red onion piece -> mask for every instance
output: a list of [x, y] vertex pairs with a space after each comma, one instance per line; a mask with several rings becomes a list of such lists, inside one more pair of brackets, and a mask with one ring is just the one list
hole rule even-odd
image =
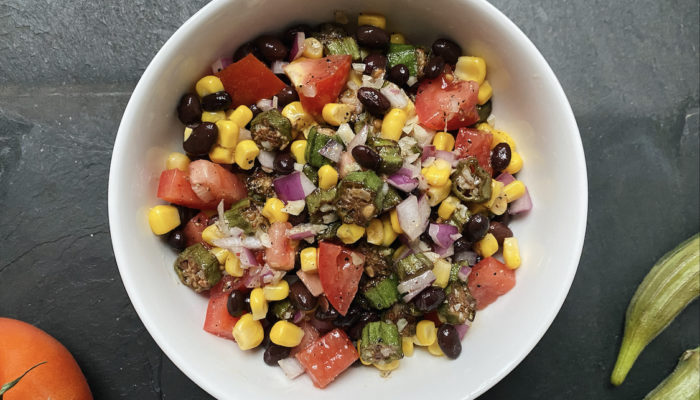
[[223, 57], [214, 62], [211, 66], [212, 72], [213, 74], [217, 74], [228, 66], [232, 64], [233, 62], [231, 58]]
[[529, 211], [532, 209], [533, 204], [527, 188], [526, 188], [523, 196], [514, 201], [509, 205], [508, 212], [509, 214], [514, 215]]
[[304, 44], [305, 36], [304, 32], [297, 32], [290, 51], [289, 56], [289, 60], [292, 61], [298, 58], [302, 55], [304, 48]]
[[[399, 223], [402, 229], [410, 241], [417, 239], [425, 230], [427, 226], [430, 213], [430, 208], [424, 195], [420, 198], [426, 201], [419, 201], [414, 195], [410, 195], [398, 205], [396, 207]], [[427, 205], [427, 212], [425, 208]]]
[[501, 182], [505, 185], [507, 185], [512, 182], [516, 180], [511, 174], [504, 172], [503, 172], [495, 179], [500, 182]]
[[281, 61], [277, 61], [273, 62], [271, 66], [271, 71], [276, 74], [284, 74], [284, 67], [290, 63], [282, 61]]
[[300, 310], [297, 310], [297, 311], [293, 317], [293, 320], [292, 320], [295, 324], [300, 322], [304, 317], [304, 313]]
[[271, 99], [260, 99], [256, 104], [257, 107], [264, 112], [264, 111], [268, 111], [272, 109], [273, 108], [273, 104]]
[[307, 288], [312, 295], [316, 297], [323, 293], [323, 289], [318, 274], [307, 273], [301, 270], [297, 270], [297, 275]]
[[258, 266], [259, 264], [255, 255], [255, 253], [251, 250], [243, 247], [239, 255], [239, 259], [242, 265], [247, 266]]
[[367, 139], [369, 129], [367, 125], [365, 124], [355, 136], [351, 141], [348, 146], [347, 152], [350, 153], [354, 147], [365, 144]]
[[263, 150], [261, 150], [258, 156], [258, 160], [263, 168], [266, 168], [270, 170], [274, 169], [274, 160], [276, 156], [276, 153]]
[[[418, 185], [418, 179], [402, 174], [400, 169], [396, 174], [392, 175], [387, 178], [387, 183], [395, 188], [407, 193], [415, 189]], [[403, 171], [406, 172], [407, 170]]]
[[454, 258], [455, 262], [458, 262], [465, 261], [471, 266], [475, 265], [478, 255], [473, 251], [467, 250], [456, 254]]
[[458, 161], [458, 157], [455, 153], [442, 150], [437, 150], [435, 153], [435, 157], [439, 159], [445, 160], [447, 162], [453, 167], [457, 165]]
[[472, 270], [471, 267], [465, 265], [460, 268], [457, 275], [460, 280], [467, 283], [467, 279], [470, 274]]
[[466, 334], [469, 328], [469, 325], [465, 324], [461, 324], [463, 325], [455, 325], [455, 329], [456, 329], [459, 335], [461, 341]]
[[275, 192], [281, 200], [285, 202], [305, 199], [316, 187], [303, 173], [298, 171], [291, 174], [275, 179], [274, 184]]
[[326, 158], [334, 162], [339, 163], [341, 155], [343, 151], [343, 146], [335, 140], [329, 140], [319, 151], [320, 154]]
[[449, 247], [454, 243], [455, 239], [452, 239], [452, 235], [458, 234], [458, 230], [455, 226], [448, 224], [440, 224], [430, 223], [428, 231], [429, 235], [435, 244], [440, 247], [445, 248]]
[[413, 250], [409, 247], [407, 246], [405, 246], [401, 248], [401, 253], [398, 254], [394, 256], [395, 261], [398, 261], [412, 254], [413, 254]]
[[288, 234], [289, 239], [296, 240], [301, 240], [306, 238], [313, 237], [315, 236], [314, 232], [310, 231], [305, 231], [297, 233], [289, 235]]
[[402, 282], [397, 286], [397, 290], [401, 293], [407, 293], [416, 291], [420, 291], [424, 289], [434, 282], [437, 279], [431, 269], [415, 277]]
[[435, 157], [436, 153], [436, 150], [435, 146], [431, 145], [425, 145], [427, 146], [423, 146], [423, 149], [421, 157], [421, 161], [425, 161], [427, 159], [431, 157]]
[[455, 246], [451, 245], [445, 248], [435, 245], [432, 250], [442, 258], [451, 257], [454, 253], [454, 247]]
[[278, 360], [278, 364], [283, 371], [286, 376], [290, 379], [294, 379], [301, 375], [305, 372], [304, 368], [295, 357], [289, 357], [282, 359]]

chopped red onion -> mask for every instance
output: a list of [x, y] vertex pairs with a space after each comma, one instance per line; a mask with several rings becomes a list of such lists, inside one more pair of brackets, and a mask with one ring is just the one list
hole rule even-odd
[[300, 310], [297, 310], [297, 311], [293, 317], [293, 321], [295, 324], [300, 322], [304, 317], [304, 313]]
[[504, 172], [503, 172], [495, 179], [500, 182], [501, 182], [505, 185], [507, 185], [512, 182], [516, 180], [511, 174]]
[[401, 252], [397, 254], [394, 255], [394, 261], [398, 261], [412, 254], [413, 254], [413, 250], [409, 247], [405, 246], [401, 248]]
[[231, 58], [223, 57], [214, 62], [211, 66], [212, 72], [214, 74], [216, 74], [220, 72], [228, 66], [232, 64], [233, 62]]
[[284, 67], [290, 63], [287, 62], [278, 60], [272, 63], [271, 68], [272, 72], [276, 74], [284, 74]]
[[458, 162], [459, 161], [457, 156], [455, 153], [442, 150], [437, 150], [435, 153], [435, 158], [444, 160], [449, 163], [452, 167], [456, 166]]
[[457, 276], [461, 281], [466, 282], [468, 277], [472, 271], [471, 267], [464, 265], [466, 266], [462, 266], [458, 272]]
[[403, 109], [407, 104], [408, 97], [406, 95], [400, 87], [393, 83], [389, 83], [389, 84], [381, 88], [380, 91], [389, 101], [392, 108], [399, 108]]
[[352, 69], [357, 72], [362, 73], [365, 71], [366, 65], [363, 63], [352, 63]]
[[264, 112], [264, 111], [268, 111], [272, 109], [273, 107], [272, 100], [270, 99], [260, 99], [256, 104], [257, 107]]
[[408, 193], [415, 189], [418, 185], [418, 179], [410, 177], [406, 175], [400, 173], [401, 171], [400, 169], [396, 174], [392, 175], [387, 178], [387, 183], [396, 188], [404, 192]]
[[323, 288], [318, 274], [314, 273], [315, 274], [307, 273], [299, 269], [296, 274], [299, 278], [304, 284], [312, 295], [316, 297], [323, 293]]
[[316, 189], [316, 186], [301, 172], [297, 172], [284, 176], [280, 177], [274, 180], [274, 185], [275, 191], [279, 198], [285, 202], [305, 199], [308, 195]]
[[437, 279], [431, 269], [414, 278], [408, 280], [399, 284], [397, 288], [400, 293], [406, 293], [403, 298], [405, 302], [409, 301], [434, 282]]
[[430, 214], [430, 206], [428, 205], [426, 196], [421, 196], [421, 202], [414, 195], [410, 195], [398, 205], [396, 207], [399, 223], [402, 229], [410, 241], [417, 239], [425, 230], [427, 227]]
[[233, 236], [220, 238], [213, 241], [214, 245], [222, 248], [231, 249], [245, 248], [250, 249], [256, 250], [264, 248], [264, 245], [260, 239], [252, 236], [238, 235], [240, 236]]
[[304, 48], [305, 33], [300, 31], [301, 32], [297, 32], [290, 51], [289, 56], [289, 60], [292, 61], [298, 58], [302, 55]]
[[354, 159], [349, 151], [346, 151], [341, 154], [340, 162], [338, 164], [338, 168], [339, 176], [341, 179], [348, 175], [351, 172], [359, 171], [362, 169], [359, 165]]
[[527, 188], [526, 188], [523, 196], [510, 203], [508, 210], [508, 214], [514, 215], [529, 211], [532, 209], [532, 201]]
[[445, 248], [435, 245], [432, 250], [442, 258], [451, 257], [454, 253], [454, 247], [455, 246], [451, 245]]
[[478, 255], [473, 251], [467, 250], [456, 254], [454, 258], [455, 262], [467, 261], [470, 267], [471, 266], [475, 265]]
[[340, 162], [340, 158], [343, 151], [343, 146], [335, 140], [329, 140], [319, 151], [320, 154], [326, 158], [336, 163]]
[[366, 123], [355, 136], [352, 140], [348, 146], [347, 152], [350, 153], [354, 147], [365, 144], [368, 136], [369, 129]]
[[431, 145], [426, 145], [422, 147], [424, 148], [423, 149], [421, 157], [421, 161], [425, 161], [427, 159], [431, 157], [435, 157], [436, 153], [436, 149], [435, 146]]
[[467, 332], [469, 328], [469, 325], [465, 324], [461, 324], [463, 325], [455, 325], [455, 329], [456, 329], [459, 335], [460, 339], [460, 341], [463, 340], [463, 339]]
[[251, 250], [246, 248], [242, 248], [239, 255], [238, 256], [240, 261], [243, 266], [247, 267], [254, 266], [258, 266], [259, 264], [256, 257], [254, 252]]
[[435, 244], [440, 247], [446, 248], [452, 245], [455, 239], [452, 239], [452, 235], [458, 234], [458, 230], [455, 226], [448, 224], [442, 224], [430, 223], [428, 231], [429, 235]]
[[294, 357], [290, 357], [278, 360], [278, 364], [283, 371], [286, 376], [290, 379], [294, 379], [301, 375], [305, 372], [304, 368], [298, 360]]
[[303, 231], [298, 233], [290, 234], [288, 235], [289, 239], [296, 240], [301, 240], [306, 238], [313, 237], [315, 236], [314, 232], [310, 231]]
[[261, 150], [258, 156], [258, 160], [263, 168], [272, 171], [274, 168], [274, 160], [276, 156], [276, 152], [264, 151], [266, 150]]

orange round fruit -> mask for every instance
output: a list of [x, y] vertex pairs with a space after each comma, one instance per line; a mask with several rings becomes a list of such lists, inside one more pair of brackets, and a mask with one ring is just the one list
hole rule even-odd
[[28, 373], [13, 387], [3, 395], [3, 400], [89, 400], [93, 398], [86, 379], [77, 363], [71, 354], [62, 344], [42, 330], [21, 321], [5, 318], [0, 318], [0, 386], [15, 380], [34, 365], [45, 362]]

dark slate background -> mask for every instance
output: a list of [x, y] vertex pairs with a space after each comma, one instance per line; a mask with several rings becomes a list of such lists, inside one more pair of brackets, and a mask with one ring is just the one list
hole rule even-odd
[[[124, 107], [133, 88], [152, 56], [181, 23], [207, 2], [199, 1], [146, 0], [91, 2], [76, 0], [0, 0], [0, 275], [0, 315], [25, 320], [51, 333], [71, 350], [85, 372], [97, 399], [135, 398], [210, 398], [165, 358], [138, 319], [122, 286], [112, 252], [107, 221], [107, 180], [112, 145]], [[623, 386], [614, 389], [607, 383], [620, 341], [625, 309], [638, 283], [656, 259], [699, 229], [698, 89], [699, 3], [695, 0], [658, 1], [644, 0], [565, 2], [554, 0], [511, 1], [497, 0], [493, 3], [521, 27], [543, 53], [560, 80], [575, 112], [586, 153], [589, 178], [589, 225], [579, 270], [564, 306], [544, 338], [518, 368], [481, 398], [488, 399], [629, 399], [642, 397], [672, 370], [681, 351], [698, 345], [700, 334], [697, 301], [645, 350]]]

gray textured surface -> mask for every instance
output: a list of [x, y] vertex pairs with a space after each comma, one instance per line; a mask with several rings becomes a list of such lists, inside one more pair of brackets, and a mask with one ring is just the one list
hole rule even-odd
[[[0, 0], [0, 205], [0, 315], [26, 320], [53, 334], [71, 350], [84, 369], [96, 398], [209, 398], [160, 352], [135, 314], [119, 278], [108, 236], [106, 189], [112, 143], [129, 94], [148, 62], [173, 31], [206, 2], [155, 0], [92, 2], [76, 0]], [[698, 303], [693, 304], [642, 355], [622, 388], [612, 389], [607, 382], [619, 343], [625, 308], [635, 288], [655, 259], [699, 228], [698, 98], [698, 1], [563, 2], [552, 0], [517, 2], [497, 0], [493, 2], [522, 28], [542, 52], [561, 81], [576, 114], [586, 152], [590, 187], [589, 227], [580, 267], [567, 301], [547, 334], [521, 365], [482, 398], [488, 399], [517, 398], [539, 399], [562, 398], [630, 399], [640, 398], [672, 370], [678, 354], [699, 343]]]

